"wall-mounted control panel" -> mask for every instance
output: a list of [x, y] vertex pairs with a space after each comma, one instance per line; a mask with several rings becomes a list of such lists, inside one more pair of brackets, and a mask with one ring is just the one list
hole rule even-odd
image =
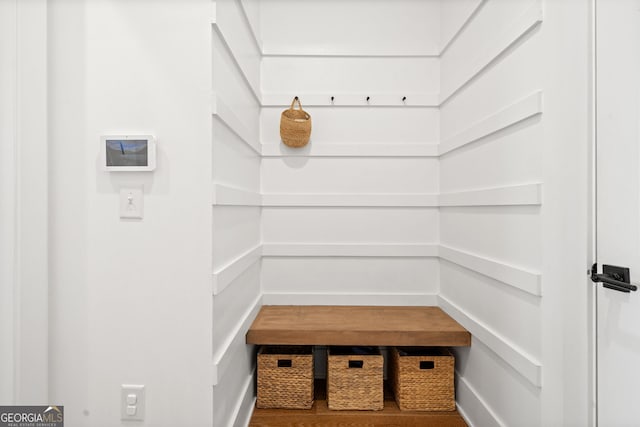
[[101, 137], [101, 160], [104, 170], [111, 172], [144, 172], [153, 171], [156, 167], [156, 145], [155, 138], [150, 135], [106, 135]]

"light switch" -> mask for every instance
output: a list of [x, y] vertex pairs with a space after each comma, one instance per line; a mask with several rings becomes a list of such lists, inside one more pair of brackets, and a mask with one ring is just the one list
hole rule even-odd
[[137, 396], [134, 394], [128, 394], [127, 397], [127, 404], [130, 405], [135, 405], [137, 402]]
[[120, 218], [126, 218], [143, 219], [143, 192], [142, 188], [124, 188], [120, 190]]

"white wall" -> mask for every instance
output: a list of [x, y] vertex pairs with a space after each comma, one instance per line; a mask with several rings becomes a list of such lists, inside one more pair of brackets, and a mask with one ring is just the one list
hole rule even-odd
[[314, 1], [270, 0], [261, 4], [261, 37], [265, 55], [278, 55], [282, 54], [303, 55], [401, 55], [437, 55], [439, 51], [439, 2], [431, 0], [396, 0], [392, 2], [380, 1], [354, 0], [345, 1], [337, 0]]
[[257, 21], [259, 10], [254, 2], [246, 2], [247, 10], [239, 0], [218, 0], [214, 5], [215, 17], [212, 24], [212, 83], [215, 105], [212, 120], [212, 153], [213, 171], [210, 188], [213, 194], [212, 231], [214, 384], [213, 395], [213, 426], [244, 426], [251, 412], [254, 399], [255, 352], [253, 346], [246, 346], [244, 337], [262, 303], [260, 286], [261, 220], [261, 209], [259, 201], [260, 179], [259, 128], [260, 51], [248, 20]]
[[[49, 141], [57, 148], [50, 152], [49, 164], [50, 230], [50, 300], [49, 331], [51, 347], [49, 363], [50, 367], [50, 382], [49, 395], [52, 402], [65, 405], [65, 420], [70, 426], [90, 425], [94, 421], [90, 414], [83, 414], [90, 409], [89, 388], [89, 359], [90, 331], [88, 269], [88, 201], [90, 197], [87, 177], [91, 171], [95, 173], [95, 158], [87, 164], [89, 154], [95, 154], [96, 140], [91, 144], [85, 144], [87, 129], [86, 121], [87, 113], [86, 107], [92, 102], [85, 99], [88, 77], [85, 72], [86, 60], [85, 3], [73, 0], [57, 2], [49, 8], [48, 49], [56, 55], [49, 55], [49, 123]], [[117, 402], [117, 386], [108, 398], [112, 403]]]
[[47, 143], [48, 118], [47, 102], [48, 90], [46, 54], [47, 50], [47, 3], [43, 0], [17, 3], [17, 65], [16, 129], [15, 150], [17, 168], [15, 178], [16, 189], [15, 270], [14, 318], [17, 336], [15, 357], [16, 377], [16, 402], [32, 404], [46, 399], [48, 382], [48, 364], [49, 344], [47, 340], [48, 312], [48, 208], [47, 179], [49, 147]]
[[[262, 285], [266, 303], [379, 304], [433, 304], [438, 290], [438, 268], [434, 246], [439, 240], [437, 208], [432, 204], [432, 195], [438, 192], [438, 164], [432, 149], [439, 136], [439, 114], [427, 100], [435, 98], [439, 85], [438, 59], [433, 57], [439, 44], [439, 3], [414, 1], [393, 2], [308, 2], [270, 1], [261, 3], [260, 33], [265, 55], [262, 61], [263, 106], [261, 116], [263, 214], [263, 256]], [[310, 145], [300, 150], [283, 148], [279, 134], [279, 115], [297, 94], [312, 117], [313, 127]]]
[[[65, 406], [68, 426], [120, 426], [120, 384], [144, 384], [146, 388], [146, 418], [140, 425], [168, 426], [177, 425], [212, 426], [212, 391], [211, 212], [211, 156], [201, 154], [211, 151], [211, 2], [204, 0], [145, 2], [102, 1], [71, 1], [49, 2], [50, 109], [51, 185], [51, 313], [50, 317], [51, 371], [50, 399]], [[158, 144], [158, 167], [154, 173], [107, 173], [98, 168], [99, 135], [116, 134], [154, 133]], [[144, 186], [144, 220], [121, 220], [118, 215], [119, 189], [130, 186]]]
[[[471, 348], [457, 350], [457, 386], [459, 407], [474, 426], [503, 425], [589, 425], [589, 412], [587, 287], [584, 276], [587, 234], [588, 102], [588, 7], [574, 2], [546, 2], [543, 16], [541, 0], [509, 1], [491, 0], [479, 3], [471, 19], [441, 57], [441, 132], [440, 189], [442, 193], [486, 190], [503, 193], [499, 204], [486, 202], [486, 206], [441, 207], [440, 218], [441, 246], [472, 255], [468, 258], [442, 255], [440, 305], [474, 334]], [[529, 188], [542, 189], [542, 195], [517, 195]], [[445, 1], [442, 13], [449, 13], [457, 4]]]

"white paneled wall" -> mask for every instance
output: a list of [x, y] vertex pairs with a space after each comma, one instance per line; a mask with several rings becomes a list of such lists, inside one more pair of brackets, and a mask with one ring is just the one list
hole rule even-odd
[[[438, 85], [439, 63], [437, 58], [425, 57], [370, 57], [342, 56], [338, 57], [326, 56], [284, 56], [280, 57], [264, 57], [262, 64], [262, 91], [266, 93], [294, 93], [303, 89], [307, 92], [325, 94], [380, 92], [415, 92], [438, 93]], [[311, 78], [321, 70], [323, 78]]]
[[[261, 113], [262, 168], [261, 181], [263, 209], [262, 221], [263, 259], [262, 283], [265, 303], [336, 304], [394, 304], [434, 303], [438, 288], [437, 244], [439, 240], [437, 199], [439, 170], [435, 145], [439, 139], [439, 114], [436, 104], [440, 78], [438, 52], [440, 29], [438, 25], [439, 3], [430, 1], [375, 2], [308, 2], [270, 1], [261, 3], [261, 37], [265, 55], [262, 62], [263, 107]], [[279, 116], [295, 95], [299, 96], [307, 111], [312, 115], [313, 128], [310, 146], [300, 150], [284, 148], [279, 137]]]
[[[458, 403], [467, 417], [477, 425], [541, 425], [541, 350], [542, 346], [541, 293], [538, 284], [542, 263], [542, 228], [540, 200], [530, 205], [474, 206], [441, 207], [441, 245], [491, 262], [493, 268], [482, 269], [465, 257], [445, 255], [441, 261], [441, 306], [474, 334], [474, 343], [469, 349], [458, 350]], [[474, 16], [441, 58], [441, 105], [440, 188], [443, 193], [518, 186], [543, 182], [542, 140], [543, 132], [542, 84], [539, 69], [543, 53], [539, 36], [542, 4], [539, 0], [511, 1], [490, 0], [478, 3]]]
[[212, 282], [213, 304], [212, 332], [213, 346], [213, 426], [245, 426], [254, 400], [254, 388], [253, 383], [255, 364], [254, 348], [245, 344], [244, 336], [261, 305], [260, 273], [261, 236], [260, 177], [259, 127], [260, 50], [248, 20], [256, 21], [256, 2], [242, 3], [236, 0], [219, 0], [213, 2], [212, 43], [212, 89], [212, 153], [213, 173], [211, 183], [212, 205]]
[[[319, 107], [305, 106], [306, 96], [300, 94], [303, 106], [312, 116], [312, 133], [309, 145], [301, 149], [290, 149], [280, 142], [279, 131], [280, 114], [285, 107], [263, 107], [261, 115], [261, 128], [262, 150], [265, 155], [271, 157], [287, 157], [277, 162], [286, 162], [285, 166], [300, 168], [307, 163], [295, 162], [288, 157], [358, 157], [361, 163], [368, 157], [385, 157], [388, 159], [367, 160], [379, 164], [389, 163], [385, 168], [392, 168], [391, 163], [399, 164], [391, 157], [424, 157], [437, 155], [434, 143], [438, 141], [439, 131], [438, 111], [434, 108], [410, 107], [366, 107], [366, 95], [350, 96], [347, 101], [353, 104], [358, 103], [362, 106]], [[402, 177], [389, 176], [385, 179], [397, 181]], [[336, 159], [335, 163], [343, 162], [350, 163], [352, 160]], [[394, 96], [401, 104], [401, 93]], [[376, 96], [372, 94], [372, 103], [376, 103]], [[330, 97], [328, 93], [325, 101], [328, 105]], [[336, 94], [337, 104], [341, 97]], [[290, 102], [292, 95], [285, 98]], [[357, 171], [353, 169], [352, 174], [357, 175]], [[360, 122], [363, 126], [355, 126]]]
[[456, 366], [458, 366], [456, 373], [456, 396], [458, 407], [472, 425], [485, 427], [500, 426], [519, 426], [523, 425], [540, 426], [549, 425], [541, 422], [540, 398], [542, 390], [523, 378], [511, 373], [512, 368], [499, 354], [495, 352], [483, 341], [478, 339], [474, 336], [470, 348], [461, 350], [456, 352]]
[[[262, 275], [264, 284], [265, 304], [343, 304], [356, 305], [379, 304], [382, 298], [388, 305], [435, 305], [438, 282], [438, 259], [434, 256], [427, 257], [411, 256], [359, 256], [355, 257], [317, 256], [282, 256], [275, 255], [264, 258], [262, 265]], [[300, 247], [295, 247], [296, 252], [300, 253]], [[334, 253], [341, 248], [332, 248]]]
[[339, 56], [385, 55], [392, 56], [436, 56], [439, 52], [439, 1], [429, 0], [405, 0], [381, 1], [353, 0], [349, 1], [335, 0], [300, 2], [285, 0], [271, 0], [263, 3], [261, 10], [261, 32], [265, 56], [276, 56], [334, 55]]
[[[568, 250], [585, 251], [585, 241], [565, 241], [551, 230], [556, 226], [553, 212], [561, 205], [574, 213], [576, 230], [585, 225], [586, 205], [566, 194], [560, 198], [546, 196], [550, 190], [557, 194], [564, 185], [557, 175], [586, 176], [586, 149], [578, 148], [588, 126], [586, 110], [578, 110], [573, 124], [557, 112], [571, 110], [574, 95], [583, 100], [586, 93], [586, 45], [578, 49], [573, 62], [563, 59], [553, 68], [584, 66], [576, 75], [576, 86], [569, 85], [556, 73], [547, 73], [549, 56], [560, 58], [559, 47], [553, 41], [559, 34], [566, 9], [551, 7], [552, 25], [543, 22], [542, 0], [502, 1], [476, 1], [469, 20], [441, 57], [441, 67], [440, 218], [441, 257], [440, 305], [473, 333], [474, 340], [471, 348], [458, 350], [457, 372], [458, 400], [461, 410], [474, 425], [586, 425], [589, 419], [586, 356], [579, 353], [588, 351], [585, 339], [577, 340], [582, 346], [565, 351], [561, 336], [563, 317], [572, 311], [557, 302], [571, 285], [553, 276], [552, 259], [563, 260]], [[552, 378], [561, 368], [574, 370], [572, 375], [581, 376], [581, 386], [563, 397]], [[441, 202], [455, 193], [476, 195], [486, 206], [463, 202], [448, 207]], [[575, 150], [577, 161], [564, 168], [549, 161], [549, 157], [567, 156], [565, 151]], [[584, 37], [587, 33], [586, 9], [568, 1], [583, 20], [574, 24]], [[550, 348], [571, 353], [575, 363], [572, 368], [551, 352]], [[443, 16], [457, 12], [458, 2], [443, 2]], [[586, 330], [587, 320], [583, 310], [572, 313]], [[548, 93], [561, 89], [568, 95], [549, 101]], [[560, 128], [572, 137], [559, 141], [554, 133]], [[586, 196], [587, 179], [573, 183]], [[574, 290], [576, 298], [584, 300], [587, 288]], [[563, 400], [574, 403], [580, 399], [581, 412]], [[580, 262], [568, 265], [578, 273], [582, 267]], [[557, 113], [548, 115], [548, 107]]]
[[[312, 125], [316, 124], [311, 137], [312, 144], [322, 146], [329, 144], [389, 144], [432, 143], [438, 140], [438, 113], [436, 109], [432, 108], [349, 107], [331, 108], [305, 108], [312, 116]], [[280, 144], [279, 129], [279, 120], [283, 107], [267, 107], [262, 109], [261, 120], [261, 136], [264, 144]], [[366, 103], [364, 96], [359, 102], [365, 107]], [[360, 156], [367, 156], [367, 151], [361, 151]], [[353, 126], [357, 123], [363, 123], [363, 126]], [[316, 77], [321, 75], [321, 70]]]
[[264, 159], [262, 165], [263, 176], [262, 185], [265, 194], [354, 194], [433, 194], [437, 192], [438, 182], [438, 163], [435, 159], [413, 157], [393, 158], [369, 158], [365, 157], [351, 158], [311, 158], [306, 159], [274, 158]]
[[[549, 7], [552, 24], [543, 25], [543, 0], [464, 0], [440, 2], [339, 2], [291, 2], [275, 0], [261, 3], [260, 38], [263, 46], [261, 127], [262, 283], [265, 304], [439, 304], [474, 334], [474, 346], [458, 351], [458, 403], [471, 425], [547, 425], [565, 422], [583, 424], [588, 423], [588, 396], [586, 339], [577, 340], [581, 346], [564, 349], [575, 363], [554, 356], [549, 349], [560, 345], [567, 308], [558, 302], [569, 298], [556, 278], [565, 252], [587, 248], [583, 238], [557, 242], [558, 212], [565, 208], [577, 218], [571, 232], [585, 230], [584, 198], [574, 198], [561, 176], [570, 170], [577, 177], [586, 176], [586, 145], [579, 145], [580, 137], [586, 138], [588, 116], [577, 100], [585, 101], [588, 51], [585, 45], [570, 59], [555, 42], [572, 25], [577, 38], [588, 36], [587, 10], [583, 4], [576, 9], [581, 22], [570, 19], [573, 1]], [[302, 149], [288, 149], [279, 142], [278, 126], [280, 113], [297, 94], [314, 119], [310, 145]], [[576, 72], [575, 85], [565, 85], [566, 74], [548, 72], [550, 56]], [[570, 369], [577, 385], [564, 385], [563, 399], [552, 398], [562, 390], [554, 374], [560, 369]], [[584, 157], [571, 169], [548, 159], [561, 157], [570, 162], [572, 150]], [[587, 328], [587, 315], [574, 310], [575, 323]], [[558, 112], [575, 108], [574, 122], [566, 122]], [[573, 186], [586, 190], [587, 180], [574, 179]], [[573, 257], [572, 272], [583, 269], [577, 257]], [[549, 92], [567, 94], [549, 102]], [[558, 139], [560, 134], [572, 135], [568, 141]], [[420, 34], [420, 43], [408, 38]], [[585, 303], [587, 292], [578, 293]], [[290, 41], [290, 30], [298, 34]]]

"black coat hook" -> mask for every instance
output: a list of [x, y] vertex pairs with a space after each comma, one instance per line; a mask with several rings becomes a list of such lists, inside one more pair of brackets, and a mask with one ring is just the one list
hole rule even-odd
[[334, 96], [330, 96], [332, 97], [330, 98], [332, 103], [334, 102]]
[[367, 103], [368, 102], [370, 101], [370, 97], [368, 95], [366, 98]]
[[402, 99], [403, 102], [405, 102], [407, 98], [405, 95]]

